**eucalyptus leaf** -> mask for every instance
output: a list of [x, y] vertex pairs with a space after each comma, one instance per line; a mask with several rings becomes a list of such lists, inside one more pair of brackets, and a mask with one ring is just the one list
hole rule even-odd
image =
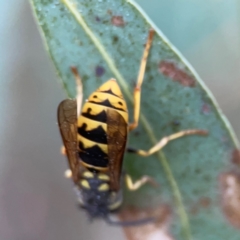
[[160, 188], [154, 188], [147, 185], [135, 192], [125, 191], [124, 207], [155, 208], [161, 206], [165, 209], [169, 209], [167, 215], [171, 217], [171, 227], [168, 233], [176, 239], [239, 239], [236, 221], [240, 221], [240, 214], [235, 205], [228, 202], [236, 200], [239, 196], [235, 192], [230, 198], [225, 194], [234, 186], [227, 184], [233, 179], [235, 190], [240, 184], [238, 174], [233, 171], [234, 165], [232, 161], [238, 152], [238, 143], [229, 123], [222, 114], [213, 96], [192, 68], [183, 57], [149, 19], [135, 2], [124, 0], [31, 0], [32, 5], [48, 51], [55, 65], [58, 74], [69, 97], [75, 97], [75, 82], [70, 70], [70, 66], [77, 66], [83, 80], [85, 98], [103, 83], [112, 77], [116, 78], [122, 90], [129, 107], [129, 113], [131, 119], [133, 106], [133, 89], [137, 77], [139, 66], [149, 29], [154, 28], [156, 32], [147, 65], [144, 82], [142, 88], [141, 113], [141, 120], [138, 128], [131, 133], [128, 142], [131, 147], [147, 150], [161, 138], [184, 129], [204, 129], [209, 131], [209, 136], [187, 136], [169, 143], [162, 151], [147, 158], [126, 154], [124, 161], [124, 168], [135, 180], [144, 175], [152, 176], [160, 184]]

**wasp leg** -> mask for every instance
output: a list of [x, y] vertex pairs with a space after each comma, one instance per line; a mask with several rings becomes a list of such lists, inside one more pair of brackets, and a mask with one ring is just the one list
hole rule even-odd
[[134, 117], [133, 115], [134, 120], [132, 124], [131, 122], [129, 125], [129, 129], [130, 131], [136, 128], [138, 125], [140, 111], [141, 93], [141, 88], [144, 77], [147, 60], [151, 45], [152, 45], [152, 42], [154, 34], [154, 30], [152, 28], [149, 32], [148, 37], [143, 54], [140, 65], [140, 67], [137, 82], [134, 91]]
[[158, 183], [152, 178], [146, 175], [145, 175], [141, 178], [135, 182], [134, 183], [130, 175], [126, 174], [125, 177], [125, 181], [127, 186], [130, 191], [134, 191], [138, 189], [144, 185], [144, 184], [148, 183], [154, 186], [155, 187], [159, 186], [158, 185]]
[[68, 169], [64, 172], [64, 176], [69, 179], [72, 178], [72, 171], [69, 169]]
[[151, 155], [156, 152], [160, 150], [165, 146], [171, 141], [184, 136], [191, 135], [196, 135], [194, 134], [201, 135], [207, 135], [208, 133], [207, 131], [198, 129], [190, 129], [188, 130], [184, 130], [173, 134], [162, 138], [159, 142], [147, 151], [143, 150], [139, 150], [130, 148], [127, 148], [127, 151], [131, 153], [135, 153], [142, 156], [147, 156]]
[[[69, 169], [68, 169], [64, 172], [64, 176], [69, 179], [72, 178], [72, 171]], [[66, 149], [63, 145], [61, 148], [61, 153], [64, 155], [68, 154], [66, 153]]]
[[80, 114], [81, 109], [82, 105], [83, 93], [82, 81], [80, 76], [76, 67], [72, 66], [74, 67], [71, 67], [71, 70], [75, 78], [76, 82], [77, 98], [76, 96], [77, 104], [77, 118]]
[[61, 150], [61, 154], [66, 156], [66, 148], [63, 146], [62, 145], [60, 152]]

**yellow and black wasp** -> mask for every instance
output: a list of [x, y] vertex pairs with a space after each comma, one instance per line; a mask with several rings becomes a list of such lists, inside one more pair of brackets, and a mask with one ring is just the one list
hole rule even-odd
[[[111, 79], [99, 87], [96, 91], [92, 93], [82, 107], [82, 81], [75, 67], [71, 68], [76, 79], [78, 92], [76, 100], [66, 99], [59, 104], [58, 111], [58, 121], [61, 134], [69, 164], [70, 172], [69, 176], [71, 177], [76, 187], [79, 201], [92, 218], [97, 217], [101, 217], [111, 224], [126, 225], [133, 225], [141, 223], [149, 222], [149, 218], [129, 223], [113, 222], [109, 217], [110, 212], [119, 208], [122, 202], [122, 191], [121, 183], [123, 177], [129, 190], [136, 190], [146, 183], [154, 184], [155, 182], [150, 176], [144, 176], [139, 180], [134, 183], [128, 174], [122, 174], [122, 163], [126, 146], [128, 133], [137, 127], [139, 118], [140, 110], [141, 86], [143, 81], [147, 59], [154, 35], [154, 31], [150, 29], [140, 66], [139, 74], [134, 91], [134, 110], [133, 123], [128, 124], [128, 113], [127, 106], [120, 89], [115, 79]], [[158, 151], [166, 145], [169, 141], [186, 135], [195, 134], [207, 134], [202, 130], [193, 129], [179, 132], [163, 138], [157, 144], [147, 151], [141, 150], [127, 149], [127, 151], [143, 156], [148, 156]]]

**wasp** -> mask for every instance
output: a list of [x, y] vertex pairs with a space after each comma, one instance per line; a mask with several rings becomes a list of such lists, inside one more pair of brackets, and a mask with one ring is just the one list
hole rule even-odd
[[144, 176], [134, 183], [130, 175], [126, 174], [122, 174], [122, 164], [125, 151], [137, 154], [145, 157], [155, 153], [161, 149], [170, 141], [186, 135], [197, 134], [204, 135], [207, 131], [195, 129], [186, 130], [164, 137], [155, 145], [147, 151], [126, 148], [128, 133], [133, 130], [138, 126], [140, 111], [141, 91], [147, 60], [152, 43], [154, 34], [154, 30], [150, 30], [148, 36], [141, 61], [136, 85], [134, 89], [134, 107], [133, 122], [129, 124], [129, 118], [127, 106], [119, 86], [115, 79], [110, 79], [93, 92], [82, 106], [83, 91], [81, 79], [76, 67], [72, 67], [72, 71], [77, 83], [77, 98], [73, 100], [67, 99], [60, 103], [58, 109], [58, 122], [60, 131], [68, 160], [70, 171], [68, 171], [68, 175], [74, 182], [80, 205], [86, 210], [91, 218], [100, 217], [110, 224], [125, 225], [134, 225], [149, 222], [149, 219], [144, 219], [134, 222], [127, 223], [119, 222], [115, 222], [110, 219], [109, 214], [120, 207], [122, 203], [122, 183], [124, 179], [129, 190], [133, 191], [138, 189], [146, 183], [157, 184], [150, 176]]

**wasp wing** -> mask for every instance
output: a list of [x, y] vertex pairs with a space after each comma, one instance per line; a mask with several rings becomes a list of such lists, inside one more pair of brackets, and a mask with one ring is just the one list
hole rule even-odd
[[125, 121], [121, 114], [117, 111], [116, 110], [108, 109], [107, 112], [107, 130], [108, 152], [109, 161], [110, 181], [110, 188], [115, 191], [119, 190], [120, 186], [120, 181], [122, 165], [123, 157], [124, 155], [127, 138], [128, 129], [128, 125]]
[[77, 134], [77, 105], [76, 100], [74, 100], [66, 99], [59, 104], [58, 109], [58, 122], [60, 131], [62, 138], [66, 151], [70, 169], [71, 169], [72, 173], [72, 178], [75, 183], [78, 183], [79, 169], [78, 147]]

